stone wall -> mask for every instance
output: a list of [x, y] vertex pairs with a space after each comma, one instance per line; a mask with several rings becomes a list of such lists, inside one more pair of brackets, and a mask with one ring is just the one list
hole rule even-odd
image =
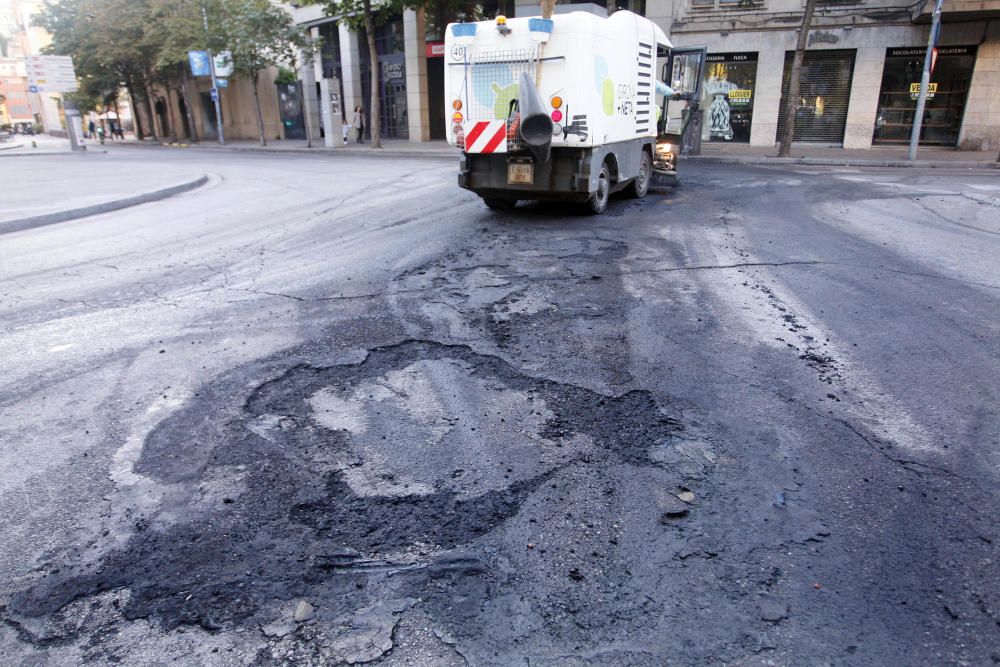
[[959, 147], [966, 150], [997, 150], [1000, 146], [1000, 24], [992, 23], [984, 41], [979, 47], [959, 141]]

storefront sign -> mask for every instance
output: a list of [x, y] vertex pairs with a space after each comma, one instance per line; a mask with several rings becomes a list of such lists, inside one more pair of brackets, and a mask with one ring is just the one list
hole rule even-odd
[[714, 53], [706, 55], [706, 62], [711, 63], [715, 63], [720, 62], [725, 63], [758, 62], [758, 52], [741, 52], [739, 53]]
[[[907, 58], [918, 57], [923, 58], [926, 53], [926, 47], [905, 47], [901, 48], [893, 48], [887, 49], [886, 57], [891, 58]], [[940, 46], [936, 48], [937, 56], [953, 56], [976, 55], [977, 46]]]
[[840, 41], [840, 36], [834, 33], [827, 31], [814, 31], [809, 34], [808, 43], [808, 47], [818, 43], [836, 44]]
[[403, 78], [404, 74], [403, 63], [399, 62], [382, 62], [382, 68], [383, 80], [388, 82], [389, 81]]
[[736, 89], [729, 91], [729, 101], [731, 106], [746, 106], [751, 103], [753, 91], [749, 89]]
[[444, 42], [428, 42], [426, 45], [426, 57], [430, 58], [435, 57], [443, 57], [445, 53], [445, 47]]
[[[911, 99], [916, 100], [919, 96], [921, 86], [921, 82], [915, 82], [910, 84], [910, 95]], [[926, 99], [933, 99], [937, 91], [938, 85], [935, 81], [928, 84], [928, 89]]]

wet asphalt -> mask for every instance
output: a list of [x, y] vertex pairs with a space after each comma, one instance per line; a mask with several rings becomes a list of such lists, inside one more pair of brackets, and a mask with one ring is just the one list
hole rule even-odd
[[[601, 218], [537, 203], [496, 214], [455, 185], [455, 165], [445, 160], [291, 156], [123, 149], [84, 159], [99, 174], [207, 173], [210, 185], [167, 201], [0, 237], [0, 662], [7, 664], [365, 664], [384, 665], [988, 664], [1000, 662], [1000, 496], [997, 484], [1000, 467], [1000, 181], [996, 172], [685, 164], [680, 187], [638, 200], [616, 199]], [[67, 158], [40, 158], [57, 174]]]

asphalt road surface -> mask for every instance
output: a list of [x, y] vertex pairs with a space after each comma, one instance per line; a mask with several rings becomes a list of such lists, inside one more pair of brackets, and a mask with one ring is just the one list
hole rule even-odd
[[[616, 199], [601, 218], [536, 204], [498, 215], [455, 186], [455, 164], [441, 160], [253, 155], [125, 149], [88, 158], [95, 178], [123, 179], [160, 168], [210, 173], [210, 185], [169, 200], [0, 237], [0, 663], [499, 665], [829, 664], [980, 665], [1000, 662], [1000, 178], [991, 172], [686, 165], [680, 188], [640, 200]], [[56, 172], [72, 157], [40, 158]]]

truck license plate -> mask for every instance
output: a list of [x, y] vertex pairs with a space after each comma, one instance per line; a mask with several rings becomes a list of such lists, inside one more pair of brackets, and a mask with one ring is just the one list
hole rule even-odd
[[533, 184], [533, 163], [508, 163], [508, 184]]

